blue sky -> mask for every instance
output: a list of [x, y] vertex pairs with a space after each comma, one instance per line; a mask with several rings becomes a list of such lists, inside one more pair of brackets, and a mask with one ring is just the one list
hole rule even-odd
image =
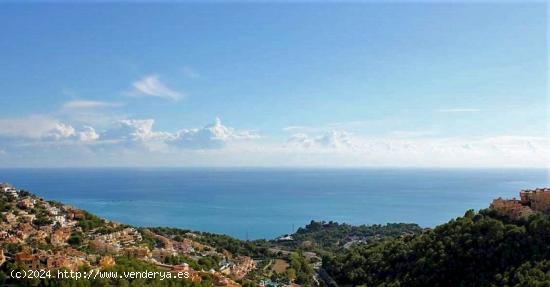
[[543, 2], [521, 3], [370, 3], [349, 4], [323, 3], [284, 4], [265, 3], [93, 4], [1, 4], [0, 79], [2, 114], [0, 118], [0, 162], [18, 166], [394, 166], [545, 166], [549, 150], [548, 125], [547, 5]]

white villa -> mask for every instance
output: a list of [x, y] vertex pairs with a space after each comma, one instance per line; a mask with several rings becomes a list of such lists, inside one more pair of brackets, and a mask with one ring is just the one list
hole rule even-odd
[[11, 185], [8, 183], [0, 183], [0, 191], [6, 193], [7, 193], [17, 198], [18, 196], [17, 189], [16, 189]]

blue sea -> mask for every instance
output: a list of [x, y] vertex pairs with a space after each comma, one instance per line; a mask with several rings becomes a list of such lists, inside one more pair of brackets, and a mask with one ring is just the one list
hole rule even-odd
[[432, 227], [464, 214], [467, 209], [479, 209], [487, 207], [494, 197], [515, 197], [521, 189], [550, 186], [548, 170], [540, 169], [302, 169], [174, 169], [110, 168], [106, 169], [0, 169], [0, 182], [6, 181], [45, 198], [71, 204], [111, 220], [141, 226], [167, 226], [226, 234], [243, 239], [271, 238], [288, 233], [312, 220], [330, 220], [355, 224], [382, 224], [390, 222], [417, 223], [424, 227]]

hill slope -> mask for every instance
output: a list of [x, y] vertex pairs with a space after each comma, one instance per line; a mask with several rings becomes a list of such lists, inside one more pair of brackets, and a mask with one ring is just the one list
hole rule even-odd
[[341, 284], [376, 286], [550, 286], [550, 217], [540, 212], [525, 219], [514, 220], [500, 215], [494, 210], [488, 209], [476, 213], [470, 210], [464, 216], [417, 235], [394, 238], [370, 244], [358, 245], [331, 256], [326, 256], [323, 261], [324, 268]]

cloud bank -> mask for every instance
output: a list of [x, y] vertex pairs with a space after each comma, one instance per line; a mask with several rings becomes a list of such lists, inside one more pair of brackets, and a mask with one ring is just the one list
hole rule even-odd
[[113, 121], [99, 129], [90, 124], [85, 124], [43, 115], [34, 115], [26, 117], [0, 119], [0, 164], [14, 166], [36, 166], [38, 162], [46, 166], [222, 166], [351, 166], [379, 166], [474, 167], [478, 166], [507, 167], [546, 167], [550, 161], [550, 139], [544, 136], [526, 136], [504, 135], [465, 138], [441, 137], [425, 132], [390, 132], [387, 136], [367, 137], [336, 129], [321, 131], [303, 131], [299, 129], [286, 129], [290, 134], [285, 139], [262, 135], [246, 130], [240, 130], [226, 125], [217, 117], [212, 123], [196, 128], [183, 128], [172, 131], [157, 130], [154, 119], [125, 118]]
[[4, 119], [0, 119], [0, 138], [16, 140], [59, 140], [73, 137], [76, 133], [73, 127], [58, 120], [50, 117], [37, 115], [27, 117]]
[[222, 148], [232, 141], [247, 140], [259, 138], [259, 136], [250, 132], [237, 132], [232, 128], [224, 126], [219, 118], [216, 118], [214, 123], [205, 126], [205, 127], [197, 129], [181, 129], [168, 143], [182, 148], [199, 149], [211, 149]]
[[337, 131], [333, 130], [319, 136], [315, 136], [309, 135], [305, 133], [300, 133], [292, 135], [287, 142], [289, 147], [298, 147], [306, 149], [312, 148], [323, 149], [323, 148], [339, 150], [355, 150], [358, 148], [358, 144], [354, 138], [351, 134], [343, 131]]

